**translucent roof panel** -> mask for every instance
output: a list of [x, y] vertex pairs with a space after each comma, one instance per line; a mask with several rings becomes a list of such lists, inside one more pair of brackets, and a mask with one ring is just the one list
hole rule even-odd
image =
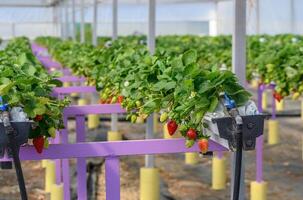
[[[48, 7], [57, 5], [60, 2], [64, 0], [1, 0], [0, 3], [0, 7]], [[205, 2], [224, 1], [232, 1], [230, 0], [156, 0], [157, 3], [183, 3], [200, 2], [198, 3]], [[149, 1], [147, 0], [119, 0], [118, 3], [121, 4], [127, 4], [146, 3]], [[110, 3], [113, 1], [111, 0], [96, 0], [100, 3]], [[92, 4], [94, 0], [84, 0], [85, 5], [89, 4]], [[80, 2], [80, 0], [75, 0], [76, 3]], [[68, 0], [69, 3], [73, 0]]]

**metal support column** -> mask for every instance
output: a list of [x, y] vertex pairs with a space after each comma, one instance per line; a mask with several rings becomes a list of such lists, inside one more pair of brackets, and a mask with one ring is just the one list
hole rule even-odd
[[68, 1], [66, 0], [64, 2], [65, 17], [65, 39], [68, 39], [70, 35], [69, 34], [69, 24], [68, 20], [69, 22], [68, 17]]
[[61, 2], [60, 1], [59, 6], [58, 10], [59, 8], [60, 18], [60, 24], [61, 34], [61, 38], [63, 38], [64, 40], [65, 36], [65, 32], [64, 17], [64, 11], [63, 2]]
[[[241, 85], [245, 87], [246, 81], [246, 0], [234, 0], [234, 27], [232, 41], [232, 69], [238, 78]], [[245, 174], [244, 172], [245, 168], [244, 163], [244, 155], [243, 153], [242, 162], [241, 182], [240, 189], [240, 194], [239, 199], [245, 199], [245, 185], [244, 178]], [[231, 158], [231, 168], [234, 173], [235, 166], [236, 153], [232, 153]], [[234, 181], [234, 177], [232, 173], [231, 187], [233, 189]], [[231, 193], [231, 199], [233, 199], [233, 191]]]
[[290, 29], [292, 34], [296, 32], [296, 28], [295, 26], [296, 22], [295, 19], [296, 21], [295, 12], [295, 4], [294, 0], [290, 0]]
[[[156, 4], [155, 0], [149, 0], [149, 9], [148, 28], [148, 47], [151, 54], [154, 54], [155, 50], [155, 20]], [[146, 123], [146, 139], [152, 139], [154, 138], [153, 127], [153, 114], [149, 116]], [[152, 155], [146, 155], [145, 160], [145, 166], [148, 168], [153, 168], [154, 166], [154, 156]]]
[[95, 47], [97, 44], [97, 26], [98, 10], [98, 4], [97, 0], [94, 0], [93, 7], [93, 19], [92, 34], [92, 43]]
[[72, 0], [72, 39], [75, 40], [76, 40], [76, 23], [75, 8], [75, 0]]
[[118, 0], [113, 0], [112, 11], [112, 38], [113, 40], [117, 39], [118, 35]]
[[[118, 2], [117, 0], [113, 0], [112, 11], [112, 28], [113, 26], [112, 33], [112, 39], [113, 41], [117, 39], [117, 31], [118, 29], [117, 24], [117, 20]], [[111, 114], [111, 131], [116, 132], [118, 132], [118, 126], [117, 128], [118, 122], [118, 114]]]
[[81, 14], [80, 19], [80, 39], [81, 43], [84, 43], [85, 41], [85, 24], [84, 19], [85, 21], [84, 17], [85, 19], [84, 14], [84, 0], [81, 0], [80, 9], [80, 16]]
[[254, 1], [256, 2], [255, 7], [256, 5], [256, 34], [260, 34], [260, 4], [259, 0]]

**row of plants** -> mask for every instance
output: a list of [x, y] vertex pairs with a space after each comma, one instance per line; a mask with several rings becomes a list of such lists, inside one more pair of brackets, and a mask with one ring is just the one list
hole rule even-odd
[[55, 73], [51, 75], [47, 73], [47, 72], [32, 53], [30, 42], [27, 38], [22, 37], [10, 40], [5, 49], [0, 51], [0, 96], [2, 96], [4, 103], [8, 104], [10, 108], [21, 107], [26, 114], [28, 119], [32, 122], [32, 130], [30, 131], [29, 138], [33, 139], [33, 143], [38, 153], [42, 153], [43, 147], [48, 147], [48, 138], [55, 137], [56, 130], [63, 128], [62, 113], [63, 109], [69, 104], [69, 99], [59, 100], [51, 96], [52, 90], [53, 88], [62, 86], [62, 83], [56, 79], [60, 75]]
[[101, 101], [115, 103], [119, 101], [123, 107], [127, 110], [129, 119], [134, 123], [139, 115], [145, 118], [153, 113], [161, 113], [160, 122], [167, 122], [168, 131], [172, 136], [178, 128], [181, 133], [187, 140], [186, 144], [189, 148], [198, 140], [202, 152], [207, 151], [207, 142], [208, 136], [203, 133], [203, 116], [208, 112], [213, 112], [216, 108], [220, 100], [223, 93], [225, 93], [235, 101], [239, 107], [246, 103], [250, 95], [243, 87], [238, 84], [237, 79], [233, 73], [227, 70], [220, 70], [216, 67], [201, 67], [201, 63], [199, 63], [199, 55], [197, 51], [193, 49], [188, 50], [182, 53], [174, 55], [164, 50], [159, 51], [155, 55], [151, 55], [142, 41], [119, 39], [115, 41], [99, 47], [94, 47], [88, 44], [82, 44], [71, 41], [62, 41], [57, 38], [37, 38], [37, 42], [43, 45], [47, 46], [54, 58], [65, 66], [71, 68], [75, 74], [86, 76], [90, 84], [95, 85], [100, 94]]
[[[302, 95], [303, 91], [303, 56], [303, 37], [299, 35], [285, 34], [276, 36], [265, 35], [247, 36], [247, 80], [250, 81], [254, 79], [258, 79], [260, 83], [268, 84], [272, 83], [276, 84], [276, 90], [274, 96], [278, 101], [285, 97], [291, 95], [296, 99]], [[197, 50], [197, 62], [203, 69], [222, 68], [231, 69], [232, 53], [232, 40], [231, 36], [225, 36], [211, 37], [205, 36], [201, 37], [197, 36], [159, 36], [156, 41], [157, 47], [155, 55], [160, 56], [164, 54], [168, 57], [171, 56], [177, 56], [191, 49]], [[56, 47], [53, 51], [53, 55], [68, 66], [73, 66], [76, 73], [80, 73], [87, 75], [87, 66], [92, 63], [86, 61], [88, 52], [90, 52], [95, 48], [89, 44], [82, 45], [81, 48], [71, 41], [62, 42], [57, 38], [47, 38], [46, 41], [50, 41]], [[128, 44], [141, 45], [146, 44], [146, 36], [129, 36], [127, 37], [119, 37], [119, 42]], [[103, 37], [99, 39], [100, 48], [111, 44], [110, 37]], [[77, 53], [78, 57], [69, 61], [70, 56], [65, 56], [70, 52]], [[71, 62], [79, 63], [79, 59], [85, 59], [82, 61], [88, 63], [83, 66], [76, 66]], [[91, 56], [98, 55], [93, 52]], [[66, 51], [68, 49], [71, 51]]]

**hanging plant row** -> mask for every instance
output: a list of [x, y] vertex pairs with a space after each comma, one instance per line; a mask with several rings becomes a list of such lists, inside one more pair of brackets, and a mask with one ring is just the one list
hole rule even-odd
[[202, 151], [206, 151], [206, 146], [208, 136], [203, 134], [202, 129], [203, 125], [202, 118], [206, 112], [213, 112], [216, 108], [220, 99], [220, 95], [224, 92], [232, 98], [240, 106], [246, 103], [250, 95], [243, 87], [238, 84], [237, 79], [233, 73], [227, 70], [221, 71], [215, 67], [209, 68], [207, 67], [203, 68], [199, 62], [198, 54], [196, 50], [188, 50], [177, 55], [170, 55], [167, 51], [162, 51], [153, 56], [150, 54], [145, 45], [139, 43], [135, 40], [130, 41], [118, 40], [105, 46], [96, 48], [90, 45], [69, 41], [64, 41], [54, 38], [39, 38], [35, 41], [47, 46], [54, 57], [65, 66], [69, 67], [73, 70], [75, 74], [86, 76], [90, 84], [94, 84], [100, 93], [101, 101], [107, 103], [114, 103], [119, 102], [128, 112], [127, 118], [135, 122], [138, 116], [146, 117], [155, 112], [161, 112], [161, 122], [167, 122], [168, 130], [171, 135], [178, 129], [187, 140], [186, 146], [192, 146], [196, 140], [200, 140]]
[[63, 128], [62, 114], [63, 108], [69, 104], [68, 99], [59, 100], [51, 96], [52, 88], [62, 86], [61, 82], [55, 79], [57, 74], [49, 75], [32, 53], [30, 44], [28, 38], [21, 38], [17, 38], [10, 41], [4, 50], [0, 51], [0, 94], [3, 98], [4, 103], [8, 104], [10, 108], [21, 107], [26, 114], [28, 119], [33, 121], [32, 128], [29, 137], [33, 139], [33, 143], [38, 153], [41, 153], [43, 148], [48, 146], [48, 137], [55, 137], [55, 130]]

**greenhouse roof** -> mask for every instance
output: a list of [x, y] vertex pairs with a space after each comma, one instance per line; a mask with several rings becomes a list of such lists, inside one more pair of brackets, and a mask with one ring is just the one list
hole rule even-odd
[[[57, 5], [58, 3], [64, 1], [62, 0], [25, 0], [27, 1], [21, 0], [1, 0], [0, 3], [0, 7], [49, 7]], [[231, 1], [229, 0], [157, 0], [157, 3], [179, 3], [198, 2], [205, 2], [224, 1]], [[117, 2], [126, 4], [143, 3], [148, 2], [148, 0], [120, 0]], [[110, 3], [113, 1], [111, 0], [96, 0], [100, 3]], [[84, 0], [85, 4], [92, 4], [94, 0]], [[77, 3], [81, 1], [79, 0], [75, 0]], [[71, 2], [71, 1], [72, 0], [68, 1]]]

